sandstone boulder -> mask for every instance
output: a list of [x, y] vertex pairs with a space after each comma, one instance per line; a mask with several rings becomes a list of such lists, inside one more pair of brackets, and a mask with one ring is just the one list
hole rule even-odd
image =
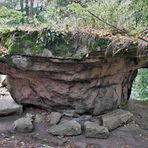
[[14, 128], [17, 132], [21, 132], [25, 133], [32, 132], [34, 128], [33, 123], [33, 119], [32, 115], [27, 114], [26, 117], [21, 118], [15, 121], [14, 124]]
[[[47, 110], [52, 110], [61, 112], [64, 110], [75, 110], [76, 113], [81, 114], [88, 113], [94, 115], [100, 115], [108, 111], [113, 110], [127, 103], [130, 96], [133, 81], [136, 76], [138, 68], [148, 67], [148, 44], [138, 40], [135, 45], [135, 40], [122, 35], [120, 39], [116, 36], [106, 35], [101, 35], [84, 31], [64, 32], [56, 31], [45, 28], [40, 30], [37, 29], [30, 31], [22, 30], [24, 29], [10, 31], [1, 35], [1, 41], [7, 42], [12, 40], [11, 49], [8, 49], [8, 53], [0, 57], [0, 73], [8, 75], [7, 83], [10, 92], [15, 101], [24, 104], [29, 104], [41, 107]], [[30, 50], [29, 55], [25, 53], [28, 48]], [[39, 40], [39, 36], [46, 40]], [[6, 35], [8, 39], [5, 39]]]
[[67, 121], [57, 124], [59, 125], [55, 125], [49, 128], [48, 132], [54, 135], [65, 136], [73, 136], [81, 134], [81, 125], [77, 122], [74, 120], [69, 120], [71, 121]]
[[58, 112], [51, 112], [50, 117], [50, 125], [54, 125], [58, 123], [60, 120], [62, 116], [62, 114]]
[[98, 124], [92, 122], [86, 121], [84, 124], [85, 136], [91, 138], [99, 138], [104, 139], [108, 137], [109, 136], [109, 132], [107, 128], [103, 126], [99, 126]]
[[1, 87], [3, 82], [6, 78], [6, 75], [0, 75], [0, 85]]
[[6, 87], [7, 85], [7, 76], [5, 75], [0, 75], [0, 87]]
[[7, 95], [3, 95], [1, 96], [0, 94], [0, 116], [2, 116], [16, 113], [21, 114], [23, 112], [23, 108], [22, 105], [17, 104], [8, 93]]
[[126, 124], [127, 122], [132, 120], [133, 114], [128, 111], [120, 110], [122, 109], [118, 109], [116, 110], [115, 110], [109, 113], [105, 114], [101, 117], [102, 119], [103, 126], [104, 126], [110, 130], [110, 131], [122, 125], [122, 124]]

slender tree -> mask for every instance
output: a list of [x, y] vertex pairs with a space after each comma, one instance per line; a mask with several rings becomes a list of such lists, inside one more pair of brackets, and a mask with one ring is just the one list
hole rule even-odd
[[34, 9], [33, 11], [34, 7], [34, 0], [30, 0], [30, 14], [29, 15], [32, 19], [34, 15]]
[[20, 0], [20, 4], [21, 12], [25, 11], [24, 10], [24, 0]]
[[29, 16], [29, 1], [27, 0], [25, 0], [25, 3], [26, 15]]

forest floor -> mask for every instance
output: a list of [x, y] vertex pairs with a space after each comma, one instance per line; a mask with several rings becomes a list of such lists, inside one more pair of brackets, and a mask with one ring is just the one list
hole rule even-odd
[[30, 133], [19, 133], [15, 131], [13, 125], [14, 121], [24, 116], [25, 116], [26, 113], [30, 113], [35, 115], [37, 114], [41, 114], [48, 117], [49, 113], [47, 111], [36, 108], [30, 107], [26, 107], [22, 115], [13, 115], [0, 117], [0, 148], [147, 148], [148, 146], [148, 101], [143, 101], [133, 100], [131, 99], [129, 103], [124, 109], [128, 110], [134, 114], [134, 121], [131, 122], [111, 132], [109, 138], [107, 139], [87, 138], [83, 135], [68, 137], [53, 136], [47, 132], [48, 128], [48, 120], [44, 120], [43, 122], [38, 123], [34, 123], [35, 127], [34, 131]]

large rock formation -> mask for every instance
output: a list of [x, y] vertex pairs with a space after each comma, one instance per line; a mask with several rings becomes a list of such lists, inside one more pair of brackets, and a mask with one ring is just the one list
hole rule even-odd
[[127, 103], [129, 98], [133, 81], [137, 73], [137, 69], [141, 67], [148, 67], [148, 43], [141, 41], [136, 42], [126, 37], [120, 36], [120, 38], [113, 36], [101, 36], [94, 34], [90, 34], [82, 32], [72, 33], [66, 33], [52, 32], [45, 29], [41, 32], [35, 31], [30, 32], [16, 30], [12, 32], [3, 34], [1, 36], [1, 42], [7, 47], [8, 51], [6, 55], [1, 56], [0, 61], [0, 73], [7, 75], [8, 88], [15, 101], [21, 104], [31, 104], [50, 110], [75, 109], [78, 114], [86, 113], [88, 112], [94, 115], [98, 115], [109, 110], [117, 108], [121, 105]]

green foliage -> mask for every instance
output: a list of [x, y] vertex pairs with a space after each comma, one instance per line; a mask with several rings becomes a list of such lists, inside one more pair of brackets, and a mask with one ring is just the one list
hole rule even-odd
[[8, 33], [14, 30], [16, 28], [12, 27], [6, 25], [2, 25], [0, 28], [0, 38], [1, 36], [2, 35], [6, 33]]
[[[103, 23], [87, 12], [86, 10], [88, 10], [93, 13], [100, 18], [122, 30], [126, 30], [131, 33], [134, 34], [143, 30], [148, 26], [148, 1], [146, 0], [75, 0], [78, 2], [76, 3], [75, 4], [74, 0], [67, 0], [63, 1], [59, 0], [52, 0], [46, 8], [41, 0], [40, 4], [42, 4], [36, 7], [38, 8], [34, 8], [34, 17], [29, 18], [19, 11], [15, 10], [16, 6], [20, 5], [20, 0], [14, 0], [12, 4], [12, 0], [6, 0], [5, 2], [1, 3], [2, 6], [6, 6], [0, 8], [0, 23], [17, 24], [25, 23], [30, 24], [47, 24], [52, 28], [64, 29], [67, 25], [70, 27], [82, 28], [86, 27], [87, 28], [96, 28], [94, 29], [104, 28], [116, 33], [115, 29]], [[24, 5], [23, 12], [27, 11], [26, 10], [25, 3]]]
[[69, 11], [69, 15], [68, 17], [70, 21], [69, 25], [74, 25], [78, 27], [92, 27], [97, 29], [98, 28], [103, 27], [108, 29], [115, 30], [113, 28], [101, 22], [97, 19], [88, 13], [86, 10], [88, 10], [93, 13], [100, 18], [109, 23], [119, 28], [119, 29], [126, 30], [129, 32], [134, 33], [143, 30], [148, 24], [148, 10], [147, 12], [148, 6], [148, 1], [146, 0], [142, 1], [138, 0], [139, 1], [133, 0], [114, 0], [110, 1], [106, 0], [97, 0], [87, 1], [86, 3], [86, 0], [82, 2], [83, 7], [78, 3], [72, 3], [67, 6], [67, 7]]
[[6, 33], [3, 34], [3, 38], [5, 45], [6, 48], [9, 49], [9, 53], [12, 54], [25, 54], [26, 50], [31, 50], [29, 51], [33, 54], [39, 53], [43, 50], [44, 44], [45, 43], [41, 40], [43, 35], [43, 34], [40, 33], [40, 31], [31, 33], [26, 34], [28, 33], [20, 32], [19, 31], [15, 34], [11, 33], [10, 32]]
[[74, 53], [72, 45], [70, 42], [71, 35], [67, 35], [66, 33], [66, 35], [61, 33], [50, 32], [49, 34], [48, 32], [48, 41], [46, 45], [46, 46], [51, 47], [53, 48], [51, 50], [54, 55], [65, 57], [69, 57], [73, 55]]
[[146, 0], [132, 0], [132, 4], [130, 8], [133, 10], [133, 18], [134, 18], [133, 20], [135, 24], [135, 26], [138, 26], [142, 24], [142, 25], [147, 27], [148, 23], [148, 1]]
[[0, 7], [0, 24], [18, 24], [22, 21], [23, 17], [23, 13], [19, 11], [13, 9], [9, 9], [5, 7]]
[[19, 0], [12, 0], [14, 1], [10, 0], [5, 0], [4, 2], [0, 2], [1, 6], [3, 6], [9, 9], [15, 9], [16, 5], [18, 4]]
[[102, 48], [106, 48], [109, 44], [110, 43], [109, 39], [100, 38], [96, 40], [94, 44], [94, 49], [96, 49], [98, 47]]
[[140, 99], [138, 98], [143, 99], [148, 99], [148, 70], [146, 69], [139, 69], [138, 74], [133, 84], [132, 97], [135, 98]]
[[72, 15], [70, 16], [72, 16], [71, 19], [71, 24], [69, 25], [75, 25], [76, 28], [76, 26], [80, 27], [84, 27], [88, 26], [90, 27], [94, 27], [95, 23], [94, 25], [95, 21], [95, 18], [91, 15], [83, 8], [82, 7], [81, 5], [76, 3], [71, 3], [73, 4], [69, 4], [67, 7], [69, 11], [69, 13], [70, 11]]

